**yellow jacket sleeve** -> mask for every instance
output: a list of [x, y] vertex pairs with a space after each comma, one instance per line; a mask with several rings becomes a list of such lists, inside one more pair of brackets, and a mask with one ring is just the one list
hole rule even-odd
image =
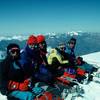
[[52, 61], [55, 56], [61, 64], [64, 64], [69, 63], [68, 60], [62, 60], [60, 55], [58, 53], [57, 55], [57, 50], [56, 49], [52, 49], [52, 50], [49, 56], [48, 57], [48, 64], [52, 64]]

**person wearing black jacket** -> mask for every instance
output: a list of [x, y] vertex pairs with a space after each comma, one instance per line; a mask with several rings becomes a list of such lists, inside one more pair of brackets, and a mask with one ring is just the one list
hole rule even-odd
[[[5, 59], [0, 63], [0, 88], [1, 94], [6, 95], [7, 95], [8, 99], [8, 100], [12, 100], [11, 97], [14, 97], [13, 100], [22, 100], [23, 97], [23, 100], [31, 100], [30, 98], [32, 98], [32, 99], [33, 100], [33, 94], [32, 93], [27, 91], [28, 92], [23, 91], [26, 89], [26, 86], [24, 90], [23, 88], [21, 92], [19, 88], [22, 88], [19, 86], [23, 85], [24, 87], [23, 81], [24, 83], [25, 77], [26, 79], [24, 69], [22, 68], [20, 62], [19, 63], [20, 57], [20, 49], [18, 45], [14, 43], [12, 43], [8, 45], [7, 48], [7, 55]], [[22, 83], [22, 84], [17, 86], [16, 84], [13, 85], [12, 83], [11, 85], [11, 81], [13, 83], [17, 83], [17, 84], [20, 83], [18, 84]], [[24, 98], [23, 96], [24, 94]]]
[[40, 57], [40, 63], [42, 64], [43, 62], [44, 65], [48, 65], [46, 54], [47, 54], [47, 44], [45, 38], [45, 36], [43, 35], [38, 35], [37, 38], [38, 45], [39, 49]]
[[[46, 54], [47, 54], [47, 45], [46, 40], [44, 35], [41, 34], [37, 36], [37, 40], [39, 53], [39, 58], [38, 56], [39, 60], [39, 65], [40, 63], [39, 71], [37, 75], [38, 77], [37, 78], [41, 80], [39, 81], [42, 81], [48, 84], [51, 83], [52, 77], [51, 69], [49, 67]], [[41, 79], [41, 77], [42, 77], [42, 78]]]

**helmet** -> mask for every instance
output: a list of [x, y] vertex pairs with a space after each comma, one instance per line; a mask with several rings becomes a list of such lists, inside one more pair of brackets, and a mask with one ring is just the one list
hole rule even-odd
[[40, 43], [44, 41], [45, 41], [45, 36], [43, 35], [38, 35], [37, 38], [37, 42]]
[[29, 37], [27, 41], [27, 44], [36, 44], [37, 42], [37, 38], [33, 35], [29, 36]]

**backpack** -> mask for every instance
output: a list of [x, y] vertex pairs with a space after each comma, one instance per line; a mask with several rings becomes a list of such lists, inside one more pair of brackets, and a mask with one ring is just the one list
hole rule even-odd
[[83, 76], [84, 76], [86, 72], [84, 72], [86, 71], [80, 68], [77, 69], [77, 74]]
[[15, 90], [26, 91], [29, 89], [30, 80], [29, 79], [25, 79], [27, 80], [24, 80], [24, 82], [18, 82], [10, 80], [8, 84], [8, 90], [11, 91]]
[[65, 84], [70, 84], [74, 79], [75, 81], [76, 75], [74, 74], [70, 74], [66, 72], [63, 73], [65, 74], [60, 77], [57, 77], [58, 82]]
[[33, 92], [35, 96], [35, 100], [61, 100], [60, 97], [54, 95], [50, 92], [44, 90], [43, 88], [39, 87], [34, 87], [32, 90], [32, 94]]
[[57, 80], [61, 82], [62, 83], [66, 84], [70, 84], [74, 79], [75, 81], [76, 75], [75, 69], [71, 68], [65, 68], [64, 71], [63, 75], [61, 77], [57, 77]]
[[40, 96], [36, 96], [35, 100], [64, 100], [59, 97], [60, 96], [55, 96], [51, 93], [49, 92], [45, 92]]

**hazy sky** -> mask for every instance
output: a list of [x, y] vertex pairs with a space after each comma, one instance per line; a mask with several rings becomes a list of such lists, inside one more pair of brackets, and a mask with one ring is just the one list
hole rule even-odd
[[42, 32], [61, 32], [76, 31], [83, 30], [81, 31], [99, 32], [100, 32], [100, 0], [0, 0], [0, 33], [25, 33]]

